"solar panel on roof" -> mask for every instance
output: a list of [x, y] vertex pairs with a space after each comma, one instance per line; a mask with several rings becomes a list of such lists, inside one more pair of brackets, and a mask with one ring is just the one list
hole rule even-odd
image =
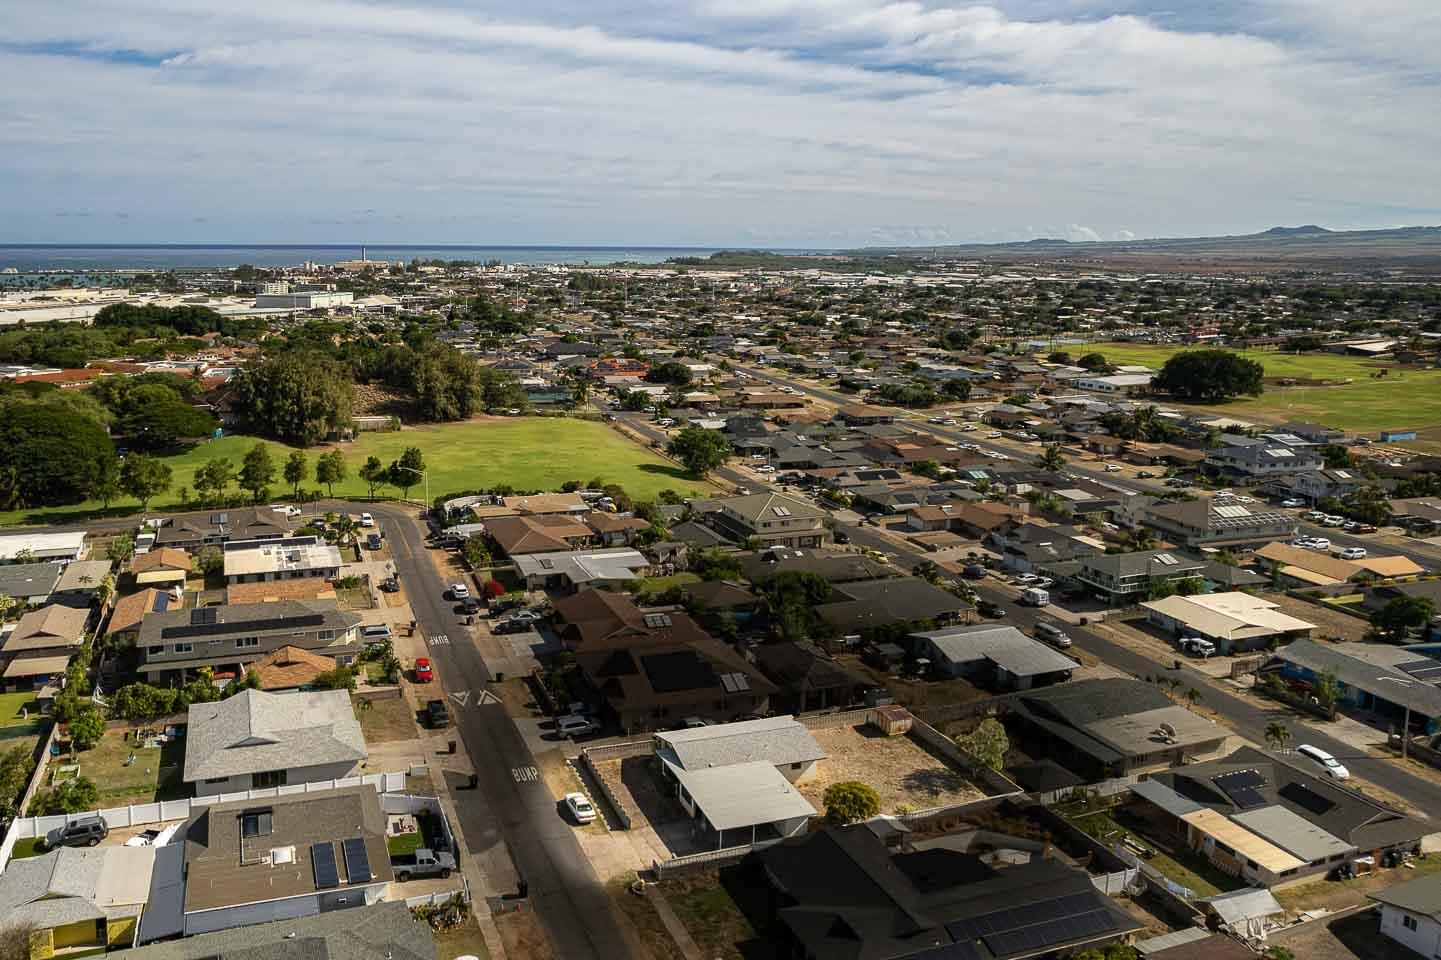
[[330, 841], [311, 844], [311, 855], [316, 889], [327, 889], [339, 887], [339, 878], [334, 849]]
[[192, 610], [190, 616], [190, 623], [193, 625], [205, 625], [217, 623], [217, 609], [213, 607], [199, 607]]
[[1441, 661], [1429, 657], [1397, 664], [1398, 669], [1414, 677], [1431, 682], [1441, 679]]
[[1314, 814], [1324, 814], [1336, 806], [1334, 801], [1320, 794], [1299, 782], [1291, 782], [1280, 788], [1278, 792], [1278, 796], [1305, 809]]
[[367, 850], [363, 838], [350, 838], [344, 840], [342, 844], [347, 876], [349, 883], [369, 882], [374, 876], [369, 863]]
[[718, 678], [712, 665], [689, 649], [667, 653], [653, 654], [641, 657], [641, 664], [654, 691], [660, 693], [709, 688], [718, 685]]
[[[163, 627], [160, 632], [161, 637], [167, 639], [199, 637], [231, 633], [267, 632], [286, 629], [298, 632], [303, 628], [322, 626], [325, 622], [324, 615], [315, 614], [290, 617], [283, 617], [225, 623], [211, 622], [196, 623], [193, 617], [190, 625]], [[208, 608], [213, 616], [217, 608]]]
[[1258, 770], [1248, 769], [1222, 774], [1212, 778], [1212, 782], [1239, 808], [1244, 809], [1264, 805], [1267, 801], [1257, 788], [1265, 784], [1265, 779]]
[[1096, 937], [1116, 928], [1115, 920], [1107, 910], [1095, 910], [1083, 914], [1048, 920], [1031, 926], [986, 936], [982, 938], [994, 955], [1006, 956], [1051, 948], [1064, 944]]

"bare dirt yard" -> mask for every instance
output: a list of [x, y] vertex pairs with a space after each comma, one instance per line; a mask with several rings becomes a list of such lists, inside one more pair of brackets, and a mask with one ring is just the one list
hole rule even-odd
[[815, 775], [796, 786], [818, 809], [823, 809], [822, 796], [827, 786], [836, 782], [857, 780], [869, 784], [880, 794], [882, 813], [894, 813], [902, 806], [917, 810], [957, 804], [981, 798], [985, 795], [965, 774], [946, 763], [909, 737], [888, 737], [869, 727], [839, 727], [811, 731], [828, 756], [817, 764]]

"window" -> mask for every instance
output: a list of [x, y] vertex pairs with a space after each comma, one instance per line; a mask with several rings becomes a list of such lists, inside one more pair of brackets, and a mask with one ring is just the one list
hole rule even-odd
[[223, 777], [208, 778], [203, 781], [204, 783], [209, 784], [226, 783], [230, 778], [226, 776], [221, 776]]
[[322, 630], [318, 632], [317, 636], [319, 640], [333, 640], [335, 637], [335, 630]]
[[1406, 929], [1414, 931], [1418, 929], [1418, 923], [1416, 918], [1410, 915], [1403, 915], [1402, 920], [1403, 925]]
[[257, 772], [252, 778], [254, 788], [263, 788], [281, 786], [286, 784], [286, 770], [281, 770]]
[[173, 645], [173, 652], [179, 654], [193, 652], [193, 644], [189, 643], [177, 643]]
[[147, 654], [152, 655], [158, 655], [163, 654], [165, 649], [164, 645], [152, 645], [147, 647]]
[[236, 638], [235, 644], [237, 648], [254, 648], [258, 646], [259, 642], [258, 638], [254, 637]]
[[259, 810], [242, 813], [241, 822], [242, 839], [247, 839], [271, 835], [272, 829], [272, 812], [268, 810]]
[[795, 762], [790, 765], [790, 769], [795, 770], [800, 770], [803, 766], [803, 762]]

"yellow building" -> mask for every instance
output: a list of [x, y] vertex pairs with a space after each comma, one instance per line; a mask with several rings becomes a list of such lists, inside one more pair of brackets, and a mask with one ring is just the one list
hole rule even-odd
[[31, 960], [43, 960], [80, 948], [123, 948], [132, 945], [138, 918], [148, 895], [155, 848], [115, 846], [91, 848], [61, 848], [39, 857], [13, 860], [0, 876], [0, 917], [11, 923], [33, 926]]

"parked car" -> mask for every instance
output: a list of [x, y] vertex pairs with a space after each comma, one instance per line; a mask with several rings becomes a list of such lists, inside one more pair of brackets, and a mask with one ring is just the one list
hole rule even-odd
[[483, 606], [479, 600], [473, 597], [468, 597], [463, 600], [461, 605], [463, 613], [471, 616], [482, 612]]
[[42, 844], [43, 848], [49, 850], [64, 846], [73, 847], [96, 846], [108, 836], [109, 831], [108, 824], [103, 816], [97, 815], [87, 816], [51, 830], [45, 836]]
[[392, 628], [387, 624], [374, 624], [363, 627], [361, 631], [361, 639], [367, 645], [379, 645], [392, 641]]
[[570, 816], [579, 824], [587, 824], [595, 821], [597, 814], [595, 809], [586, 795], [579, 792], [573, 792], [565, 795], [563, 802]]
[[1137, 479], [1153, 479], [1157, 476], [1154, 472], [1146, 470], [1139, 470], [1136, 475]]
[[563, 738], [573, 738], [590, 734], [599, 731], [599, 725], [588, 718], [571, 714], [560, 717], [556, 722], [556, 730]]
[[1340, 559], [1350, 561], [1364, 559], [1368, 556], [1368, 552], [1365, 548], [1352, 546], [1341, 549], [1334, 554]]
[[1289, 498], [1281, 501], [1281, 506], [1285, 508], [1298, 508], [1306, 505], [1306, 501], [1298, 498]]
[[985, 579], [988, 572], [986, 568], [982, 565], [973, 563], [965, 566], [962, 571], [963, 577], [976, 580]]
[[382, 546], [382, 539], [380, 535], [376, 533], [368, 534], [366, 546], [369, 550], [374, 551], [380, 550]]
[[1121, 472], [1122, 469], [1120, 465], [1112, 463], [1108, 463], [1104, 465], [1104, 472], [1111, 473]]
[[1038, 607], [1050, 604], [1050, 596], [1047, 590], [1036, 587], [1028, 587], [1022, 593], [1019, 602], [1024, 605]]
[[1186, 637], [1179, 640], [1179, 647], [1184, 653], [1204, 659], [1215, 654], [1216, 648], [1213, 642], [1199, 637]]
[[1332, 515], [1328, 515], [1325, 519], [1321, 521], [1322, 525], [1333, 528], [1338, 527], [1342, 527], [1346, 522], [1344, 517]]
[[392, 593], [400, 591], [399, 581], [393, 576], [381, 582], [379, 588], [384, 592]]
[[494, 622], [491, 628], [492, 633], [498, 635], [527, 632], [534, 628], [534, 621], [520, 619], [513, 617], [506, 617]]
[[1318, 747], [1308, 744], [1302, 744], [1296, 748], [1297, 755], [1309, 760], [1321, 768], [1322, 772], [1331, 779], [1340, 780], [1346, 780], [1350, 778], [1349, 770], [1343, 765], [1330, 753]]
[[851, 543], [851, 538], [845, 531], [837, 530], [834, 534], [834, 543], [842, 545], [847, 545]]
[[1074, 643], [1057, 624], [1046, 621], [1039, 621], [1035, 624], [1034, 631], [1037, 638], [1062, 649], [1070, 648]]
[[1378, 528], [1372, 524], [1362, 523], [1357, 528], [1355, 532], [1359, 534], [1365, 534], [1376, 533]]
[[433, 729], [441, 729], [449, 726], [450, 720], [447, 706], [444, 700], [438, 699], [427, 700], [424, 713], [427, 726]]
[[976, 610], [983, 616], [989, 618], [1003, 618], [1006, 614], [1005, 608], [998, 604], [990, 600], [982, 599], [977, 604]]
[[457, 601], [462, 601], [466, 599], [471, 595], [466, 584], [457, 582], [453, 583], [449, 586], [449, 592], [452, 598]]
[[1040, 577], [1034, 574], [1027, 573], [1016, 576], [1012, 580], [1012, 584], [1018, 586], [1029, 586], [1039, 582]]
[[414, 668], [414, 680], [418, 683], [429, 683], [434, 681], [434, 676], [433, 667], [428, 657], [421, 657], [416, 660]]
[[390, 855], [390, 861], [396, 880], [403, 883], [415, 878], [438, 877], [444, 879], [449, 878], [456, 868], [456, 862], [452, 854], [445, 852], [435, 852], [426, 848], [421, 848], [409, 853]]
[[362, 512], [360, 520], [360, 527], [375, 527], [375, 521], [371, 513], [367, 512]]

